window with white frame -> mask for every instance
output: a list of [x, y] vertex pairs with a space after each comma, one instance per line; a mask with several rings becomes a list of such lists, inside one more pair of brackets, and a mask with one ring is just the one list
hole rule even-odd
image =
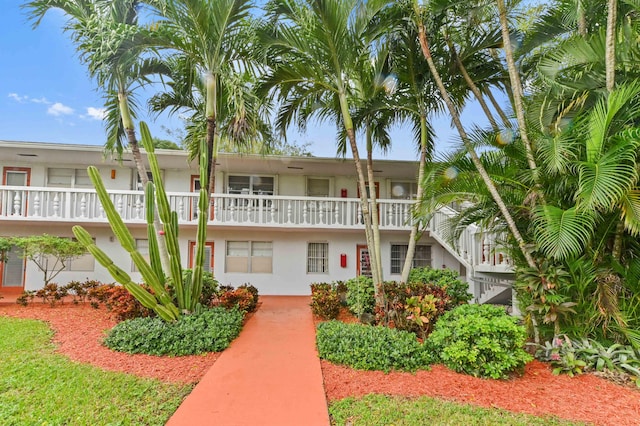
[[226, 254], [225, 271], [231, 273], [272, 273], [272, 261], [273, 257], [272, 242], [268, 241], [226, 241]]
[[47, 168], [47, 186], [52, 187], [79, 188], [93, 188], [93, 186], [86, 169], [62, 168]]
[[[65, 267], [65, 271], [95, 271], [95, 258], [91, 253], [87, 253], [79, 257], [71, 259], [67, 261]], [[95, 244], [95, 237], [93, 240]], [[72, 240], [77, 241], [75, 238]]]
[[330, 178], [324, 178], [308, 177], [306, 183], [306, 195], [310, 197], [331, 197], [331, 182]]
[[[401, 274], [404, 264], [408, 249], [408, 244], [391, 244], [391, 274]], [[427, 245], [416, 245], [412, 264], [412, 268], [421, 267], [431, 267], [431, 246]]]
[[[133, 172], [134, 172], [133, 176], [132, 189], [135, 190], [143, 191], [144, 190], [144, 186], [142, 185], [142, 181], [137, 169], [134, 169]], [[151, 171], [147, 169], [146, 174], [147, 172], [147, 177], [149, 181], [153, 181], [153, 175]], [[164, 170], [160, 170], [161, 178], [164, 182]]]
[[390, 199], [404, 199], [408, 200], [417, 198], [417, 183], [409, 181], [390, 181]]
[[227, 193], [232, 194], [261, 195], [275, 195], [275, 180], [273, 176], [241, 175], [229, 175], [227, 179]]
[[[137, 239], [135, 240], [136, 244], [136, 250], [148, 261], [146, 262], [150, 262], [149, 249], [149, 243], [148, 239]], [[139, 271], [135, 264], [132, 261], [132, 272], [139, 272]]]
[[307, 273], [328, 273], [328, 258], [329, 256], [328, 243], [324, 242], [308, 242], [307, 263]]

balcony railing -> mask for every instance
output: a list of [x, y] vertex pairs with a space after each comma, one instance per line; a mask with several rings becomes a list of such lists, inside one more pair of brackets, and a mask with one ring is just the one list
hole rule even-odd
[[[214, 194], [209, 211], [208, 224], [223, 226], [249, 226], [299, 228], [364, 229], [360, 199], [231, 194]], [[53, 222], [107, 222], [106, 215], [94, 189], [82, 189], [0, 186], [0, 220], [35, 220]], [[428, 226], [431, 235], [461, 262], [467, 267], [477, 272], [509, 272], [513, 269], [511, 260], [502, 248], [500, 236], [486, 232], [475, 226], [467, 227], [454, 244], [450, 241], [448, 220], [455, 214], [454, 210], [444, 207], [435, 213]], [[378, 200], [379, 227], [384, 230], [409, 230], [412, 222], [411, 209], [413, 202], [409, 200]], [[109, 191], [110, 198], [126, 224], [145, 223], [144, 193], [137, 191], [119, 191]], [[180, 224], [197, 224], [197, 193], [167, 193], [171, 209], [177, 212]]]
[[[280, 227], [291, 227], [364, 228], [359, 199], [227, 194], [215, 194], [212, 198], [208, 220], [211, 225], [250, 225]], [[0, 220], [37, 220], [83, 222], [107, 222], [106, 215], [94, 190], [84, 189], [0, 186]], [[412, 201], [399, 200], [378, 200], [379, 226], [384, 229], [410, 229]], [[137, 191], [109, 191], [110, 197], [125, 223], [140, 223], [145, 222], [144, 193]], [[171, 208], [176, 211], [181, 224], [196, 224], [198, 193], [167, 193]]]

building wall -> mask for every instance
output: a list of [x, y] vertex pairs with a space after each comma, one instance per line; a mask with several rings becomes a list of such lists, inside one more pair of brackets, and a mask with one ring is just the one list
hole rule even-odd
[[[306, 295], [310, 293], [310, 284], [318, 282], [328, 282], [351, 279], [357, 275], [357, 245], [365, 245], [364, 232], [286, 232], [255, 230], [216, 230], [209, 230], [208, 241], [214, 242], [214, 275], [221, 284], [237, 286], [246, 283], [250, 283], [258, 288], [262, 295]], [[272, 273], [233, 273], [225, 271], [226, 241], [271, 241], [273, 254], [272, 261]], [[104, 226], [89, 226], [85, 227], [96, 240], [96, 244], [109, 254], [113, 261], [130, 275], [135, 282], [141, 282], [140, 274], [132, 271], [132, 263], [129, 256], [114, 237], [110, 229]], [[328, 273], [307, 273], [307, 246], [309, 242], [325, 242], [329, 243]], [[74, 280], [96, 279], [106, 284], [114, 281], [106, 269], [96, 262], [93, 271], [63, 271], [52, 281], [62, 285]], [[406, 244], [407, 233], [382, 233], [381, 252], [386, 280], [400, 280], [400, 275], [390, 273], [391, 244]], [[71, 225], [61, 225], [54, 228], [44, 225], [17, 226], [12, 234], [25, 236], [46, 233], [63, 237], [72, 237]], [[447, 267], [457, 271], [460, 267], [459, 263], [432, 239], [425, 237], [419, 243], [432, 245], [432, 267], [437, 268]], [[43, 283], [43, 273], [31, 262], [27, 262], [25, 278], [25, 290], [35, 290], [41, 288]], [[183, 267], [188, 267], [189, 241], [195, 241], [195, 227], [181, 229], [180, 247]], [[135, 239], [146, 239], [146, 230], [144, 226], [130, 227]], [[344, 268], [340, 266], [340, 254], [346, 254], [348, 264]]]

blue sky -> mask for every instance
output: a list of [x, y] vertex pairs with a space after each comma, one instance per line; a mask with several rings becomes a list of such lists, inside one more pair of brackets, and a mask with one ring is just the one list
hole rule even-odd
[[[103, 100], [79, 59], [68, 35], [61, 31], [65, 20], [60, 11], [50, 11], [36, 29], [32, 28], [18, 0], [0, 0], [0, 140], [103, 145], [105, 140], [105, 130], [101, 120]], [[311, 142], [310, 149], [315, 156], [335, 157], [335, 130], [331, 125], [310, 126], [303, 135], [293, 128], [287, 136], [290, 141], [300, 143]], [[398, 129], [393, 132], [393, 142], [391, 150], [386, 154], [376, 153], [375, 158], [411, 160], [418, 159], [408, 129]], [[150, 117], [142, 110], [140, 118], [149, 124], [155, 137], [168, 138], [162, 127], [174, 130], [183, 127], [179, 118], [166, 116]], [[437, 151], [443, 151], [452, 145], [455, 137], [447, 118], [441, 117], [433, 122], [437, 137]], [[472, 105], [464, 114], [467, 123], [482, 115], [478, 108]], [[140, 97], [141, 106], [147, 101], [144, 95]]]

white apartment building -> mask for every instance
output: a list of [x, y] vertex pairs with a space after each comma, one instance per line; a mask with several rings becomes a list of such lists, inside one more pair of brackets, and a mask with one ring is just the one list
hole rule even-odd
[[[249, 282], [266, 295], [307, 295], [311, 283], [345, 280], [368, 272], [369, 266], [353, 160], [345, 159], [221, 154], [216, 167], [216, 185], [207, 228], [207, 266], [221, 284], [238, 285]], [[71, 227], [78, 224], [86, 228], [104, 251], [135, 280], [141, 280], [127, 254], [114, 237], [86, 171], [89, 164], [97, 167], [116, 207], [135, 238], [141, 253], [147, 249], [144, 197], [133, 161], [127, 155], [122, 162], [103, 156], [102, 146], [0, 141], [0, 236], [53, 235], [73, 238]], [[475, 228], [469, 228], [454, 246], [446, 240], [443, 228], [452, 212], [445, 207], [437, 213], [417, 244], [414, 265], [454, 269], [470, 282], [477, 301], [486, 301], [504, 292], [503, 278], [510, 276], [511, 263], [492, 237]], [[411, 223], [410, 211], [416, 191], [417, 162], [375, 160], [375, 174], [384, 276], [386, 280], [399, 280], [408, 242]], [[197, 164], [188, 162], [186, 152], [157, 149], [156, 153], [171, 206], [179, 216], [182, 262], [184, 267], [190, 267], [195, 243], [197, 190], [200, 184]], [[16, 256], [9, 256], [8, 261], [0, 266], [0, 293], [39, 289], [43, 285], [42, 274], [35, 265]], [[72, 280], [96, 279], [106, 283], [114, 281], [104, 268], [89, 255], [71, 261], [55, 281], [63, 285]]]

